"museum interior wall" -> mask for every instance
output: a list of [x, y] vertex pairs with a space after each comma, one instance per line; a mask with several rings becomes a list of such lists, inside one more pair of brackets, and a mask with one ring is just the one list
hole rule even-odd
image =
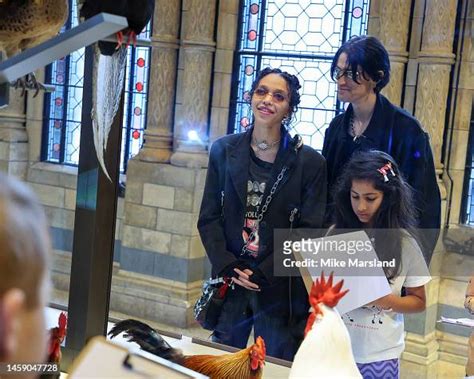
[[[206, 172], [208, 150], [211, 143], [227, 132], [239, 14], [239, 0], [207, 0], [204, 5], [200, 0], [157, 0], [153, 27], [151, 69], [149, 84], [148, 118], [143, 149], [128, 164], [125, 195], [119, 198], [111, 300], [110, 309], [116, 314], [149, 320], [172, 330], [196, 330], [192, 315], [192, 307], [201, 290], [201, 281], [209, 275], [210, 269], [196, 226]], [[444, 235], [462, 244], [472, 230], [460, 224], [474, 89], [473, 4], [466, 0], [372, 0], [369, 16], [369, 34], [379, 36], [390, 53], [393, 77], [384, 94], [416, 116], [430, 136], [442, 199]], [[53, 237], [54, 257], [53, 275], [54, 289], [53, 302], [67, 306], [73, 236], [77, 167], [40, 162], [43, 121], [43, 95], [22, 97], [12, 89], [10, 106], [0, 111], [0, 169], [22, 178], [32, 186], [46, 209]], [[467, 276], [474, 272], [474, 252], [461, 252], [441, 237], [430, 265], [434, 280], [429, 284], [427, 309], [424, 313], [407, 318], [407, 346], [403, 356], [402, 372], [410, 372], [410, 377], [430, 378], [445, 373], [462, 375], [466, 359], [468, 329], [454, 326], [443, 326], [436, 322], [441, 315], [449, 317], [468, 317], [463, 307]], [[189, 141], [187, 132], [192, 129], [198, 133], [199, 142]]]

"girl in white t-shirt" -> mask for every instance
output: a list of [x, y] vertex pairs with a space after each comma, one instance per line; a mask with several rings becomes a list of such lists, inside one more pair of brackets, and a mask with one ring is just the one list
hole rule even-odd
[[[422, 312], [426, 307], [425, 285], [430, 279], [429, 272], [419, 246], [415, 238], [415, 206], [412, 202], [412, 191], [400, 173], [397, 165], [391, 156], [379, 151], [372, 150], [354, 154], [341, 175], [336, 189], [335, 200], [335, 222], [333, 232], [343, 229], [364, 229], [372, 239], [378, 257], [381, 262], [395, 262], [389, 267], [383, 267], [393, 293], [342, 316], [350, 334], [355, 359], [363, 378], [399, 378], [399, 359], [404, 347], [404, 325], [403, 314]], [[401, 296], [401, 288], [405, 288], [405, 296]]]

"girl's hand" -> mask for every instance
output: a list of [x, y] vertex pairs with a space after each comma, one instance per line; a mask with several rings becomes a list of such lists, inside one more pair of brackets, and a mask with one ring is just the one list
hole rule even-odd
[[258, 285], [254, 283], [249, 280], [250, 277], [253, 273], [253, 271], [249, 269], [244, 269], [243, 271], [237, 268], [234, 268], [234, 270], [239, 276], [238, 278], [234, 277], [232, 277], [232, 281], [237, 284], [249, 290], [256, 291], [260, 291], [260, 289]]
[[397, 296], [392, 294], [388, 294], [388, 295], [382, 297], [366, 305], [367, 306], [376, 306], [376, 307], [384, 310], [388, 310], [393, 308], [394, 300]]
[[386, 310], [390, 310], [394, 312], [401, 313], [415, 313], [424, 311], [426, 307], [426, 300], [425, 289], [423, 285], [418, 287], [406, 287], [406, 295], [402, 297], [392, 294], [387, 295], [376, 300], [366, 305], [369, 306], [375, 306], [381, 309]]

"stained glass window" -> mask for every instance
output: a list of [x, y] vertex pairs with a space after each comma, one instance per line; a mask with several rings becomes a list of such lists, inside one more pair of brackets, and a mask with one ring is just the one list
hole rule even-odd
[[341, 44], [354, 35], [366, 34], [369, 4], [368, 0], [245, 0], [241, 10], [240, 39], [237, 56], [239, 68], [234, 74], [229, 132], [240, 132], [251, 123], [251, 110], [248, 102], [251, 85], [260, 69], [267, 66], [282, 69], [298, 76], [302, 85], [301, 100], [295, 121], [292, 125], [292, 131], [301, 135], [305, 143], [321, 150], [325, 130], [336, 113], [342, 109], [342, 105], [337, 101], [336, 84], [330, 79], [330, 68], [333, 56]]
[[464, 188], [464, 194], [463, 199], [464, 203], [463, 208], [464, 212], [462, 219], [462, 223], [474, 226], [474, 109], [471, 115], [471, 120], [469, 141], [467, 150], [468, 152], [466, 160], [466, 170]]
[[[82, 96], [84, 68], [84, 49], [81, 49], [53, 63], [46, 68], [46, 82], [55, 85], [55, 91], [45, 95], [42, 159], [49, 162], [73, 165], [77, 165], [79, 160], [79, 149], [82, 108]], [[124, 109], [121, 157], [121, 172], [125, 172], [128, 160], [138, 152], [143, 142], [143, 135], [146, 124], [148, 83], [149, 75], [150, 47], [141, 46], [128, 48], [128, 59], [126, 73], [126, 88], [124, 102]], [[78, 10], [76, 1], [70, 1], [71, 14], [63, 29], [68, 29], [78, 24]], [[150, 39], [151, 26], [150, 25], [137, 37], [141, 39]]]

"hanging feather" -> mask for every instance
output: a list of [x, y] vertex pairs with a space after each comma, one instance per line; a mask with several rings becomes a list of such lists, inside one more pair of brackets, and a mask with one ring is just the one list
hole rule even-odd
[[117, 33], [118, 44], [107, 41], [99, 41], [95, 48], [94, 82], [92, 118], [94, 141], [98, 161], [106, 176], [111, 180], [104, 161], [104, 155], [107, 145], [108, 137], [114, 117], [117, 113], [123, 88], [127, 56], [127, 48], [122, 47], [123, 37], [126, 36], [127, 46], [130, 41], [135, 42], [136, 38], [149, 22], [154, 12], [155, 0], [76, 0], [80, 9], [80, 17], [86, 19], [90, 18], [99, 13], [104, 12], [126, 17], [129, 27]]
[[93, 90], [92, 124], [93, 128], [94, 144], [99, 163], [103, 171], [109, 180], [112, 181], [106, 167], [104, 157], [107, 146], [109, 133], [115, 116], [118, 110], [124, 86], [124, 79], [126, 68], [127, 52], [127, 48], [123, 47], [119, 49], [111, 56], [102, 55], [96, 45], [95, 52], [94, 73], [93, 77], [95, 78]]

